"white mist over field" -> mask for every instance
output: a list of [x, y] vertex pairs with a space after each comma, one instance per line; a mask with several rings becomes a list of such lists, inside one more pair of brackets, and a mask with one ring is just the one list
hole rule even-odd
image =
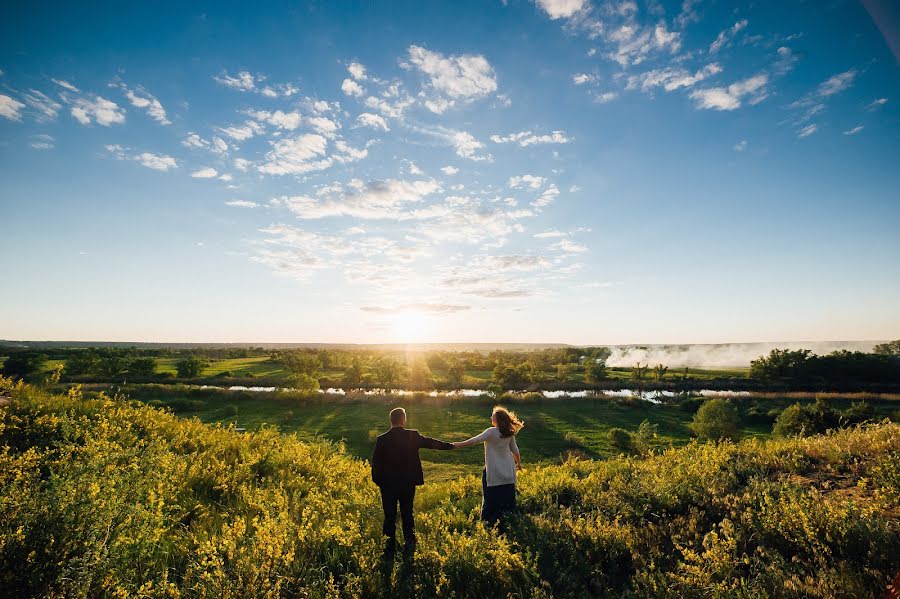
[[671, 367], [724, 368], [749, 367], [751, 361], [768, 353], [773, 349], [808, 349], [817, 354], [822, 355], [841, 350], [870, 352], [879, 341], [826, 341], [824, 342], [771, 342], [691, 345], [631, 345], [609, 346], [613, 353], [607, 361], [607, 366], [622, 367], [634, 366], [638, 362], [651, 365], [660, 364]]

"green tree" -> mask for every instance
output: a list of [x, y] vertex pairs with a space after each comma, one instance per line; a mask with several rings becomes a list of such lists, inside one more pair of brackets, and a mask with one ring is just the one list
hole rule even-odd
[[643, 381], [646, 377], [648, 369], [648, 365], [641, 365], [639, 361], [633, 368], [631, 374], [632, 378], [638, 382]]
[[572, 363], [559, 363], [555, 364], [556, 370], [556, 377], [558, 381], [564, 382], [569, 380], [569, 376], [577, 367], [577, 365]]
[[588, 358], [585, 363], [585, 368], [584, 381], [589, 384], [596, 384], [606, 379], [607, 371], [605, 361], [596, 360], [592, 358]]
[[433, 389], [433, 378], [432, 373], [425, 361], [416, 359], [413, 363], [409, 371], [408, 383], [410, 388], [414, 390], [429, 390]]
[[527, 388], [532, 380], [531, 376], [532, 372], [528, 364], [513, 365], [505, 363], [498, 363], [492, 372], [492, 381], [505, 390], [519, 390]]
[[76, 351], [66, 358], [64, 373], [67, 376], [78, 376], [96, 373], [99, 362], [99, 358], [93, 350], [88, 349], [86, 350], [80, 350]]
[[707, 401], [702, 404], [695, 415], [690, 427], [695, 434], [702, 439], [714, 440], [729, 439], [737, 440], [740, 436], [740, 418], [734, 406], [727, 400], [720, 398], [715, 398]]
[[282, 352], [280, 360], [288, 372], [290, 377], [294, 378], [300, 375], [305, 375], [313, 378], [317, 378], [323, 366], [321, 359], [316, 354], [297, 350]]
[[362, 385], [364, 374], [364, 368], [362, 360], [359, 356], [354, 356], [344, 373], [343, 380], [343, 385], [346, 390], [350, 390], [359, 389]]
[[128, 366], [128, 360], [123, 351], [113, 350], [109, 350], [100, 355], [96, 368], [98, 374], [109, 379], [112, 379], [124, 374]]
[[195, 378], [199, 377], [204, 369], [208, 366], [208, 362], [200, 356], [192, 355], [191, 356], [178, 360], [175, 365], [179, 378]]
[[453, 388], [458, 389], [462, 386], [465, 375], [465, 361], [455, 357], [447, 361], [447, 374], [449, 383]]
[[668, 368], [662, 364], [658, 364], [654, 367], [653, 371], [657, 381], [660, 382], [664, 379], [663, 378], [668, 370]]
[[130, 375], [135, 376], [149, 377], [154, 375], [156, 370], [156, 359], [152, 357], [137, 357], [130, 360], [127, 365], [127, 370]]
[[2, 373], [7, 377], [23, 379], [27, 381], [35, 380], [38, 375], [42, 372], [47, 358], [45, 354], [35, 351], [27, 350], [11, 353], [7, 358], [3, 365]]
[[374, 377], [381, 389], [389, 393], [394, 389], [399, 381], [402, 380], [405, 368], [403, 364], [394, 358], [388, 356], [384, 356], [377, 360], [372, 369]]
[[304, 373], [291, 375], [290, 379], [292, 387], [296, 390], [306, 392], [312, 392], [320, 389], [320, 384], [317, 378]]
[[893, 356], [900, 356], [900, 339], [875, 345], [873, 349], [874, 354]]
[[767, 379], [778, 379], [801, 378], [807, 375], [808, 363], [812, 357], [812, 350], [789, 350], [773, 349], [769, 354], [752, 361], [749, 374], [750, 378]]

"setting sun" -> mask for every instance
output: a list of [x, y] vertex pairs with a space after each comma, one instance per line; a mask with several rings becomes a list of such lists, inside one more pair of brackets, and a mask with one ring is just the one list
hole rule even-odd
[[431, 340], [434, 327], [433, 325], [432, 318], [419, 312], [402, 312], [390, 316], [387, 320], [387, 335], [389, 342], [398, 343], [422, 343]]

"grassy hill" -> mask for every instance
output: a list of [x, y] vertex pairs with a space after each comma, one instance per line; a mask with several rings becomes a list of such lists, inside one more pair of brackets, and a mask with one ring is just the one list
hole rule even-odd
[[520, 512], [505, 536], [484, 528], [476, 521], [481, 488], [475, 475], [423, 487], [417, 496], [419, 547], [413, 557], [389, 559], [381, 553], [379, 500], [365, 464], [331, 442], [310, 442], [266, 428], [244, 434], [176, 416], [136, 402], [51, 395], [38, 389], [1, 382], [13, 399], [0, 408], [0, 588], [6, 596], [253, 597], [259, 596], [560, 597], [619, 596], [880, 597], [900, 568], [900, 426], [888, 422], [812, 438], [687, 446], [644, 457], [580, 460], [531, 468], [520, 477]]

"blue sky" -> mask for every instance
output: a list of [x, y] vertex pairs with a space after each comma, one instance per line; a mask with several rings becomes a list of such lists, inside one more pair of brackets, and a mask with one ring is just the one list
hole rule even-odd
[[505, 2], [171, 3], [20, 5], [9, 8], [0, 28], [0, 277], [0, 338], [193, 341], [681, 343], [900, 338], [900, 168], [900, 140], [897, 11], [890, 2], [604, 2], [585, 0], [511, 0]]

